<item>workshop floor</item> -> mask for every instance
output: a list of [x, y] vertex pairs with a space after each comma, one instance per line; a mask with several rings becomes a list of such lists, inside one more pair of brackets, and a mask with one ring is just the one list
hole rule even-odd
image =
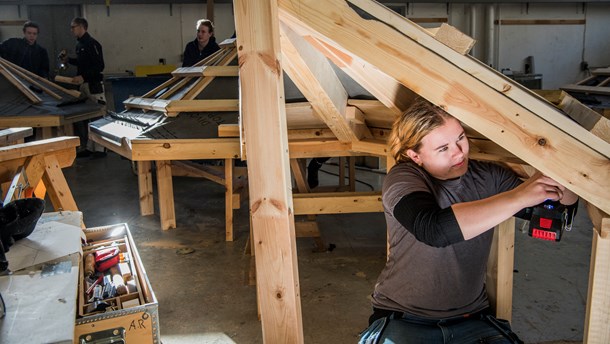
[[[139, 216], [137, 181], [130, 162], [110, 152], [107, 157], [99, 159], [80, 158], [64, 172], [87, 226], [92, 227], [124, 222], [129, 225], [159, 304], [161, 339], [164, 344], [210, 343], [221, 344], [262, 343], [261, 325], [257, 317], [256, 286], [248, 284], [250, 257], [244, 254], [249, 232], [246, 202], [235, 213], [235, 242], [224, 242], [224, 189], [211, 181], [185, 178], [174, 178], [177, 229], [166, 231], [160, 229], [158, 215]], [[365, 328], [371, 310], [369, 296], [385, 259], [385, 223], [381, 213], [348, 215], [318, 216], [318, 222], [326, 246], [335, 248], [326, 252], [314, 252], [314, 241], [309, 238], [297, 238], [298, 262], [305, 343], [355, 343], [361, 330]], [[515, 251], [513, 329], [528, 343], [573, 343], [582, 341], [587, 289], [592, 226], [582, 206], [574, 229], [558, 244], [531, 239], [517, 227]], [[378, 190], [384, 174], [358, 169], [357, 177], [357, 190], [370, 191], [369, 184]], [[337, 184], [337, 177], [320, 172], [321, 184]], [[327, 164], [321, 169], [336, 172], [336, 166]]]

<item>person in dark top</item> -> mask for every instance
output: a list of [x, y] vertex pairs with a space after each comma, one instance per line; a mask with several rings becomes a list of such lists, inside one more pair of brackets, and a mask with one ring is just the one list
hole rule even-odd
[[197, 35], [196, 39], [188, 43], [185, 48], [183, 55], [183, 67], [189, 67], [194, 65], [201, 60], [207, 57], [220, 49], [219, 45], [216, 42], [214, 35], [214, 27], [211, 21], [207, 19], [201, 19], [196, 22]]
[[523, 343], [512, 330], [508, 321], [497, 319], [491, 314], [485, 286], [486, 268], [493, 237], [493, 227], [513, 216], [528, 218], [526, 208], [535, 206], [547, 200], [558, 201], [566, 207], [576, 207], [578, 199], [576, 195], [549, 177], [538, 173], [522, 182], [513, 171], [494, 163], [468, 160], [469, 144], [461, 123], [439, 107], [420, 98], [395, 122], [388, 141], [392, 155], [397, 163], [383, 180], [382, 199], [388, 231], [389, 252], [387, 262], [378, 279], [372, 297], [373, 313], [369, 320], [369, 328], [362, 333], [359, 343]]
[[81, 91], [83, 92], [93, 100], [98, 102], [105, 103], [103, 84], [103, 77], [102, 73], [105, 67], [102, 48], [101, 44], [88, 33], [88, 23], [86, 19], [81, 17], [76, 17], [71, 22], [71, 32], [77, 39], [77, 43], [75, 49], [76, 57], [69, 57], [65, 54], [61, 55], [63, 60], [77, 67], [77, 75], [72, 79], [73, 83], [81, 85]]
[[[88, 33], [88, 23], [86, 19], [81, 17], [75, 17], [71, 22], [70, 26], [72, 34], [77, 38], [77, 43], [75, 49], [76, 57], [68, 57], [64, 51], [61, 55], [62, 61], [66, 62], [77, 67], [76, 76], [73, 77], [72, 82], [80, 85], [80, 91], [84, 94], [92, 101], [101, 104], [106, 104], [103, 82], [103, 76], [102, 72], [105, 67], [102, 48], [101, 44]], [[87, 148], [76, 153], [78, 157], [90, 156], [94, 158], [103, 157], [106, 155], [105, 150], [102, 146], [88, 139], [88, 134], [87, 121], [84, 121], [75, 123], [74, 130], [81, 140], [81, 146]]]
[[21, 67], [44, 78], [48, 78], [49, 74], [49, 57], [46, 49], [39, 45], [36, 41], [39, 34], [39, 24], [27, 20], [23, 27], [24, 38], [12, 38], [0, 43], [0, 57], [1, 57]]

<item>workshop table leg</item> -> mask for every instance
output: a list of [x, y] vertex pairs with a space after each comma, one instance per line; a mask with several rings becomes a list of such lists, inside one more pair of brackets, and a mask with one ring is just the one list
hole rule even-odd
[[610, 328], [608, 325], [610, 321], [610, 310], [607, 308], [610, 301], [610, 287], [608, 283], [610, 279], [610, 218], [602, 218], [600, 229], [594, 228], [593, 233], [592, 249], [590, 262], [589, 285], [584, 330], [584, 343], [592, 344], [595, 343], [608, 343], [610, 340]]
[[142, 216], [150, 215], [154, 214], [154, 199], [152, 181], [152, 173], [151, 169], [152, 163], [151, 161], [137, 161], [138, 169], [137, 169], [140, 209]]
[[486, 281], [488, 297], [497, 317], [511, 322], [512, 314], [513, 286], [514, 254], [515, 230], [515, 218], [512, 217], [497, 225], [494, 231], [494, 236], [490, 256], [488, 260], [487, 277]]
[[62, 210], [67, 211], [79, 211], [66, 180], [62, 172], [58, 161], [55, 155], [49, 155], [45, 157], [45, 172], [43, 176], [43, 181], [47, 189], [48, 194], [53, 206], [56, 211]]
[[233, 159], [228, 158], [224, 160], [225, 174], [225, 214], [226, 241], [234, 241], [233, 224]]
[[160, 160], [156, 162], [157, 178], [159, 205], [161, 228], [164, 230], [176, 228], [176, 222], [173, 190], [171, 166], [171, 161], [165, 160]]

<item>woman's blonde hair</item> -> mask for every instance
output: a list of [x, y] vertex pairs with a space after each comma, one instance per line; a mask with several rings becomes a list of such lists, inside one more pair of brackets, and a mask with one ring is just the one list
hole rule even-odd
[[422, 139], [433, 130], [443, 125], [446, 119], [452, 117], [445, 110], [429, 102], [423, 98], [419, 97], [414, 102], [404, 113], [395, 120], [388, 142], [390, 147], [390, 153], [397, 163], [404, 162], [410, 160], [406, 152], [410, 149], [417, 152], [420, 148]]

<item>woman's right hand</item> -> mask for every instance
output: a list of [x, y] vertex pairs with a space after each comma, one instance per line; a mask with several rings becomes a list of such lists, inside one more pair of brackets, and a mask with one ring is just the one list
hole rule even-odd
[[521, 204], [523, 204], [523, 208], [535, 206], [547, 200], [560, 201], [563, 197], [565, 187], [560, 184], [551, 178], [539, 172], [537, 172], [519, 186], [513, 190], [517, 196]]

